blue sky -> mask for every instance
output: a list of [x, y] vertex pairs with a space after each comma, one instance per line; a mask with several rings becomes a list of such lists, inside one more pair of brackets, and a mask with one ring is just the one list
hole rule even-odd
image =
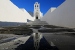
[[44, 14], [52, 7], [57, 7], [65, 1], [66, 0], [11, 0], [14, 4], [20, 8], [24, 8], [28, 11], [29, 11], [33, 12], [34, 8], [34, 4], [35, 2], [39, 2], [40, 4], [40, 9], [43, 14]]

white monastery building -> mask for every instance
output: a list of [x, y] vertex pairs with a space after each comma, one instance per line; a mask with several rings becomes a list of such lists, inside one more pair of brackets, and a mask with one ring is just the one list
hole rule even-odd
[[32, 25], [30, 26], [35, 25], [48, 25], [48, 23], [44, 21], [39, 20], [43, 17], [43, 13], [41, 13], [40, 8], [40, 4], [37, 2], [35, 2], [34, 7], [34, 12], [33, 16], [34, 14], [33, 18], [34, 16], [34, 21], [28, 22], [27, 25]]
[[37, 2], [35, 2], [34, 7], [34, 11], [33, 16], [34, 14], [34, 20], [35, 18], [39, 19], [43, 17], [43, 14], [40, 10], [40, 4]]

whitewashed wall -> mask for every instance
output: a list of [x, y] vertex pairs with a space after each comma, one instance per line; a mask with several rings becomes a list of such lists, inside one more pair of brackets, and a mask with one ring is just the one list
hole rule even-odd
[[50, 10], [47, 12], [41, 20], [47, 21], [50, 25], [64, 26], [65, 27], [75, 28], [75, 0], [67, 0], [61, 4], [57, 9], [52, 12], [50, 12]]
[[9, 0], [0, 0], [0, 21], [15, 22], [24, 22], [22, 23], [27, 22], [27, 19], [32, 20], [34, 19], [30, 16], [30, 14], [25, 10], [24, 12], [15, 5]]

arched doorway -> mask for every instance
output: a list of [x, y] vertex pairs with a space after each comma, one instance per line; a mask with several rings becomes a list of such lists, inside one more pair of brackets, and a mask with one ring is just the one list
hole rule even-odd
[[36, 19], [38, 19], [38, 16], [36, 16]]

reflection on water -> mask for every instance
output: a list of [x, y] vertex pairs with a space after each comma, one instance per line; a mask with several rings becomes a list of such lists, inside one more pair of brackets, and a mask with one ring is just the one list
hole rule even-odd
[[41, 39], [40, 36], [42, 34], [38, 33], [34, 33], [33, 37], [34, 41], [34, 44], [35, 50], [38, 50], [40, 46], [39, 45]]
[[30, 37], [26, 42], [26, 43], [20, 45], [16, 48], [14, 49], [17, 50], [58, 50], [58, 49], [55, 45], [54, 47], [49, 44], [43, 36], [42, 39], [40, 35], [42, 34], [38, 33], [34, 33], [33, 36]]

